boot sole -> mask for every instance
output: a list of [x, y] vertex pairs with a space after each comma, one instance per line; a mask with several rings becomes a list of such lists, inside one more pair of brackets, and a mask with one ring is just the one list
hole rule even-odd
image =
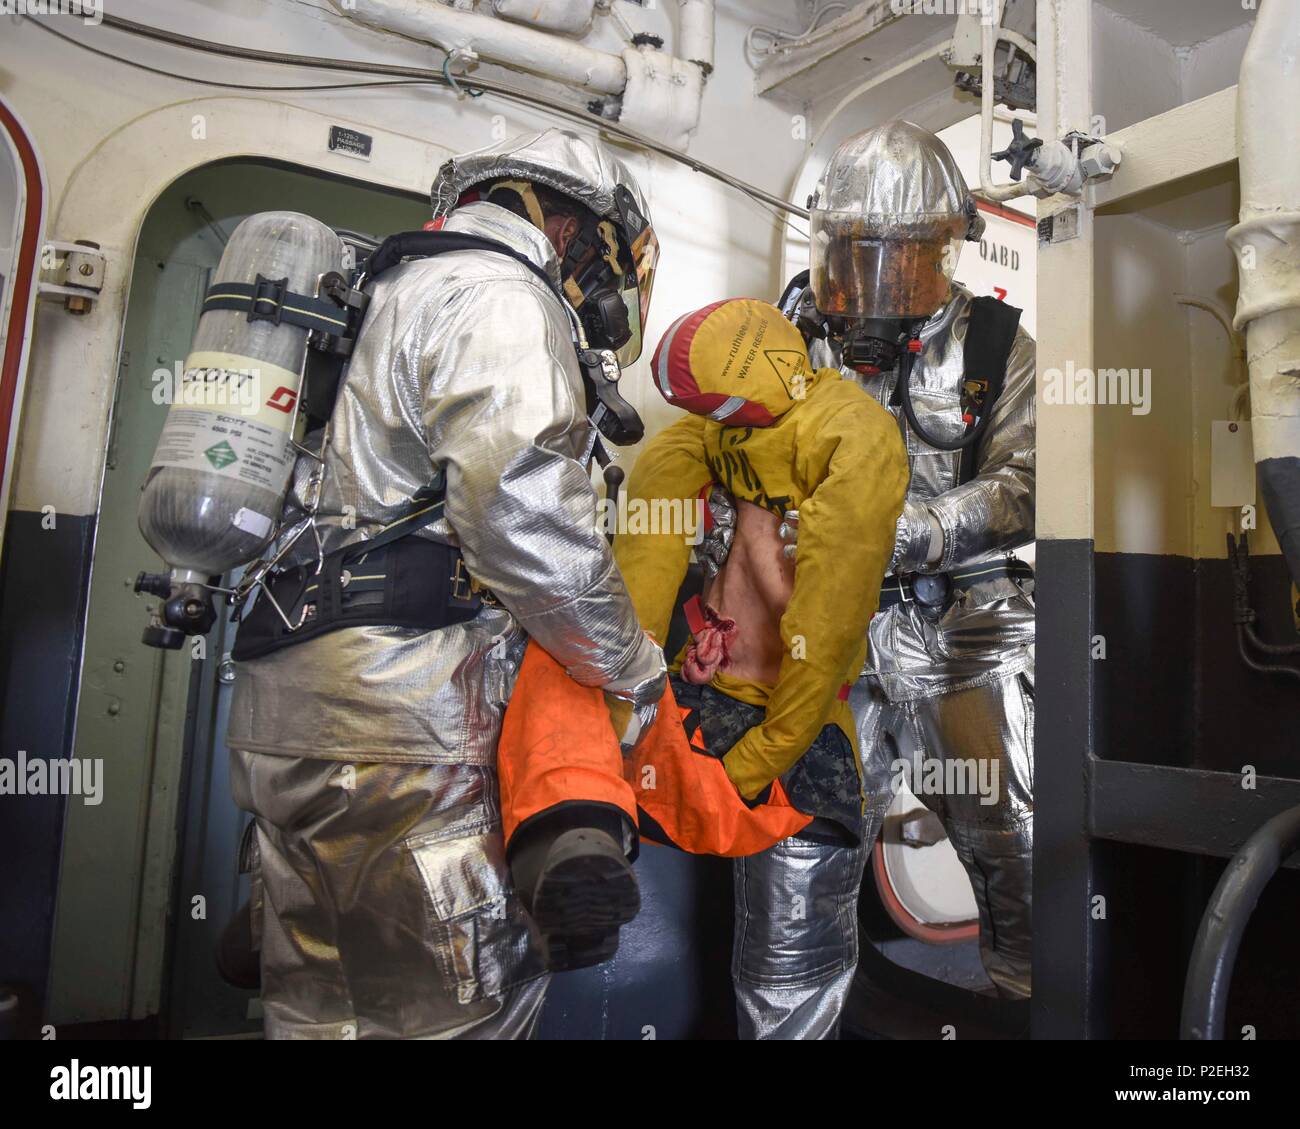
[[566, 971], [601, 963], [611, 958], [617, 950], [620, 927], [633, 919], [640, 910], [640, 895], [631, 865], [612, 842], [602, 843], [586, 832], [575, 831], [558, 839], [539, 878], [534, 897], [533, 916], [547, 945], [547, 966], [553, 971]]

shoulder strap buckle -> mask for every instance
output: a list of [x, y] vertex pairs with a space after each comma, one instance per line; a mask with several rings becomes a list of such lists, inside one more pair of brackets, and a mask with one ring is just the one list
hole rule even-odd
[[358, 334], [370, 301], [369, 295], [351, 286], [343, 275], [335, 271], [331, 271], [321, 277], [318, 293], [339, 307], [345, 316], [346, 326], [336, 333], [314, 330], [310, 341], [318, 350], [346, 358], [350, 356], [355, 346]]
[[464, 558], [457, 554], [454, 571], [450, 579], [451, 585], [451, 598], [456, 601], [467, 602], [471, 601], [474, 595], [472, 580], [465, 567]]

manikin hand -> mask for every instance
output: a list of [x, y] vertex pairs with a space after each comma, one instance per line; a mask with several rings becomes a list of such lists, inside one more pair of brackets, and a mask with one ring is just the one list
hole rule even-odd
[[734, 500], [728, 492], [715, 484], [708, 493], [707, 504], [712, 523], [696, 551], [708, 579], [715, 577], [728, 557], [736, 527], [736, 510]]

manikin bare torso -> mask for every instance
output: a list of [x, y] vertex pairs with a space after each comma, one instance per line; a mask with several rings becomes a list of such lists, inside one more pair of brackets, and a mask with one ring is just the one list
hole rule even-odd
[[[715, 578], [705, 585], [701, 603], [722, 621], [734, 621], [735, 629], [726, 633], [725, 662], [715, 662], [719, 651], [697, 635], [697, 650], [708, 657], [697, 669], [700, 676], [719, 668], [732, 677], [771, 686], [777, 682], [783, 651], [779, 624], [793, 591], [795, 562], [782, 556], [783, 544], [779, 536], [780, 517], [752, 503], [736, 499], [736, 532], [725, 563]], [[688, 663], [687, 676], [692, 681], [707, 681], [708, 678], [692, 677]]]

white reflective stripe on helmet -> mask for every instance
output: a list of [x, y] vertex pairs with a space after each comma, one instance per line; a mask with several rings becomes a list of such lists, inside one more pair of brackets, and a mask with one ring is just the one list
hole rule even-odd
[[673, 402], [674, 396], [670, 385], [668, 373], [668, 359], [676, 335], [685, 321], [692, 316], [695, 310], [679, 317], [671, 326], [665, 335], [658, 349], [659, 362], [656, 368], [655, 376], [660, 388], [661, 392], [669, 402]]
[[711, 418], [718, 422], [723, 423], [733, 414], [745, 406], [747, 402], [742, 396], [731, 396], [709, 414]]

